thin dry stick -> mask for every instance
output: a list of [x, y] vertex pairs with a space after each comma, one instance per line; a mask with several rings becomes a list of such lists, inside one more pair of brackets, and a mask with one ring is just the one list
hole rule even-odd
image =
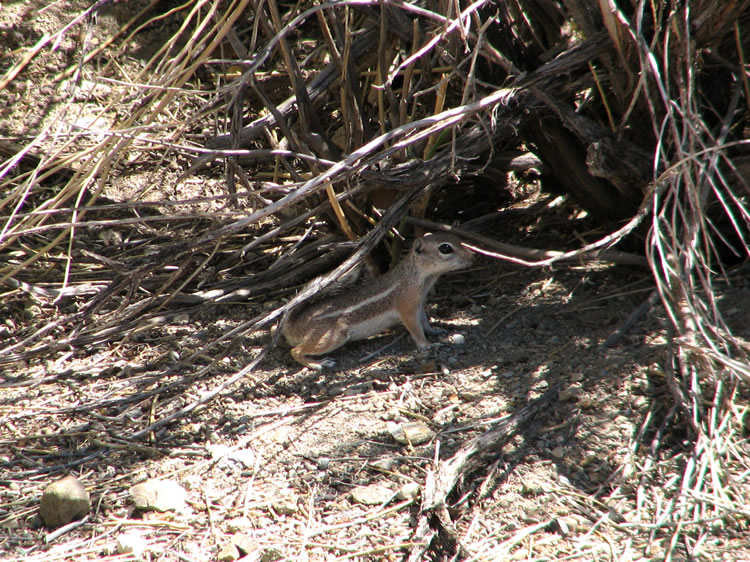
[[[445, 99], [450, 75], [446, 75], [444, 74], [440, 80], [433, 114], [437, 114], [442, 112], [445, 104]], [[430, 136], [425, 147], [423, 157], [425, 160], [429, 160], [434, 153], [433, 148], [439, 135], [436, 133]]]
[[478, 246], [464, 244], [480, 254], [530, 267], [538, 267], [547, 266], [557, 262], [564, 263], [583, 263], [589, 261], [609, 261], [616, 263], [644, 266], [648, 264], [647, 260], [641, 256], [612, 250], [599, 250], [598, 248], [611, 245], [629, 233], [635, 226], [633, 222], [637, 221], [637, 217], [621, 229], [597, 241], [577, 250], [566, 252], [532, 249], [496, 241], [485, 236], [458, 228], [422, 219], [408, 217], [407, 222], [427, 229], [453, 233], [466, 239], [478, 242]]
[[333, 186], [330, 181], [326, 183], [325, 190], [332, 208], [342, 230], [350, 240], [356, 240], [357, 237], [352, 230], [337, 198]]
[[[447, 509], [449, 496], [460, 479], [482, 464], [491, 464], [493, 458], [499, 454], [503, 444], [507, 443], [521, 428], [527, 428], [530, 420], [557, 398], [559, 391], [559, 385], [555, 385], [540, 397], [531, 402], [522, 409], [499, 422], [486, 432], [464, 443], [450, 459], [437, 463], [433, 470], [428, 473], [423, 492], [419, 518], [414, 536], [414, 541], [425, 545], [411, 550], [409, 560], [415, 562], [424, 560], [431, 545], [439, 534], [443, 540], [456, 540], [455, 532]], [[459, 556], [462, 550], [460, 544], [456, 546]]]
[[[413, 60], [410, 64], [406, 66], [403, 76], [403, 82], [399, 104], [399, 121], [396, 125], [402, 125], [407, 122], [408, 110], [408, 105], [411, 98], [412, 78], [417, 60]], [[420, 42], [420, 27], [418, 18], [412, 22], [413, 29], [412, 36], [412, 55], [418, 50]]]

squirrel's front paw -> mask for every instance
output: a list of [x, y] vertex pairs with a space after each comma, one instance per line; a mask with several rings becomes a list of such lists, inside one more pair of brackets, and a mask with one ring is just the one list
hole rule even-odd
[[336, 362], [334, 359], [326, 358], [318, 363], [318, 368], [316, 369], [320, 371], [322, 370], [335, 368]]

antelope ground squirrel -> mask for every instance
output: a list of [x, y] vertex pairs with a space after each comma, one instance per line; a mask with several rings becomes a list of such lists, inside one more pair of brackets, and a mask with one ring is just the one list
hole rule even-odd
[[282, 328], [282, 332], [293, 349], [290, 353], [296, 361], [308, 367], [319, 370], [334, 363], [330, 360], [318, 362], [307, 357], [328, 353], [351, 341], [363, 339], [379, 333], [401, 322], [406, 327], [420, 351], [430, 346], [424, 333], [433, 334], [440, 332], [430, 326], [424, 307], [426, 297], [441, 274], [466, 268], [472, 263], [473, 254], [461, 244], [460, 239], [452, 235], [436, 233], [417, 239], [408, 255], [392, 270], [366, 284], [340, 292], [308, 306], [304, 304], [292, 310]]

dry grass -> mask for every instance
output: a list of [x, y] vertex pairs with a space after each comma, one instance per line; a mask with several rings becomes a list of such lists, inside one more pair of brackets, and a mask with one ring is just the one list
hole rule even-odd
[[[532, 2], [475, 2], [456, 14], [458, 3], [438, 2], [436, 10], [395, 2], [345, 2], [287, 5], [240, 0], [224, 4], [190, 1], [161, 14], [154, 1], [95, 46], [84, 40], [78, 63], [60, 70], [52, 83], [66, 85], [53, 114], [41, 119], [33, 134], [1, 142], [6, 159], [0, 165], [0, 281], [11, 304], [25, 291], [58, 311], [50, 316], [26, 310], [28, 322], [7, 324], [0, 350], [2, 366], [68, 353], [92, 354], [128, 343], [143, 329], [175, 318], [186, 309], [233, 297], [284, 296], [313, 276], [331, 272], [286, 303], [264, 311], [173, 364], [141, 369], [137, 391], [129, 380], [104, 400], [93, 398], [70, 407], [78, 412], [168, 395], [157, 420], [122, 435], [132, 446], [219, 396], [254, 369], [265, 353], [209, 392], [186, 403], [177, 399], [193, 382], [215, 370], [236, 343], [355, 267], [384, 238], [397, 253], [410, 209], [426, 208], [429, 194], [453, 185], [456, 218], [462, 209], [459, 179], [491, 177], [503, 152], [529, 146], [545, 151], [534, 124], [551, 118], [583, 148], [577, 165], [622, 214], [613, 218], [608, 202], [590, 204], [612, 232], [571, 251], [541, 255], [483, 245], [486, 254], [540, 267], [582, 256], [594, 260], [623, 240], [641, 241], [670, 330], [669, 352], [659, 370], [670, 388], [674, 407], [666, 414], [651, 409], [628, 446], [629, 457], [607, 497], [635, 494], [637, 509], [620, 521], [610, 520], [593, 498], [586, 499], [602, 515], [598, 533], [614, 527], [650, 537], [668, 534], [663, 557], [669, 560], [682, 544], [695, 550], [707, 536], [701, 525], [731, 526], [748, 518], [747, 384], [750, 377], [747, 341], [733, 334], [717, 305], [716, 287], [737, 277], [736, 264], [748, 259], [747, 129], [750, 94], [746, 65], [748, 2], [734, 3], [723, 12], [715, 6], [636, 5], [630, 10], [596, 10], [573, 0], [548, 17]], [[17, 54], [0, 82], [0, 91], [19, 79], [39, 55], [71, 40], [73, 29], [94, 37], [97, 6]], [[141, 35], [164, 20], [172, 22], [169, 35], [137, 69], [118, 66]], [[128, 192], [112, 190], [112, 178], [134, 168], [164, 169], [165, 179], [152, 175]], [[685, 448], [668, 452], [661, 447], [665, 433], [685, 432]], [[497, 557], [535, 530], [523, 529], [488, 553]], [[223, 165], [225, 191], [189, 183], [218, 177], [218, 161]], [[623, 162], [612, 162], [602, 139], [616, 143]], [[379, 211], [369, 198], [387, 192], [393, 201]], [[80, 115], [80, 98], [95, 100], [93, 113]], [[323, 220], [343, 237], [323, 237]], [[420, 545], [398, 544], [393, 549], [419, 549]], [[601, 168], [601, 154], [613, 170]]]

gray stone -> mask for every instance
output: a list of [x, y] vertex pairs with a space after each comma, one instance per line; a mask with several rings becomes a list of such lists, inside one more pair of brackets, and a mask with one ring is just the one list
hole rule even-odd
[[249, 536], [245, 534], [240, 533], [233, 536], [231, 540], [232, 544], [237, 548], [241, 555], [248, 555], [252, 553], [257, 549], [257, 545], [255, 541]]
[[453, 333], [455, 334], [450, 335], [449, 340], [453, 345], [464, 345], [465, 343], [465, 337], [463, 334], [457, 333]]
[[383, 486], [377, 485], [372, 485], [370, 486], [354, 488], [351, 492], [352, 499], [357, 503], [365, 505], [379, 505], [384, 503], [393, 497], [393, 492], [389, 489]]
[[252, 524], [251, 520], [247, 517], [238, 517], [227, 521], [227, 530], [231, 533], [246, 532], [252, 528]]
[[173, 481], [169, 480], [164, 480], [152, 479], [134, 486], [130, 488], [130, 493], [137, 508], [146, 510], [151, 509], [162, 512], [173, 510], [179, 512], [185, 510], [185, 505], [187, 493], [180, 485]]
[[52, 529], [60, 527], [83, 517], [89, 513], [91, 506], [90, 497], [83, 484], [75, 476], [69, 475], [47, 486], [43, 493], [40, 504], [40, 517], [48, 528]]
[[408, 422], [398, 424], [389, 424], [388, 430], [396, 442], [403, 444], [414, 445], [419, 445], [427, 442], [433, 438], [435, 434], [426, 424], [420, 421]]
[[401, 501], [405, 500], [409, 500], [413, 501], [417, 499], [420, 490], [420, 486], [415, 482], [407, 482], [400, 487], [396, 494], [397, 499]]

